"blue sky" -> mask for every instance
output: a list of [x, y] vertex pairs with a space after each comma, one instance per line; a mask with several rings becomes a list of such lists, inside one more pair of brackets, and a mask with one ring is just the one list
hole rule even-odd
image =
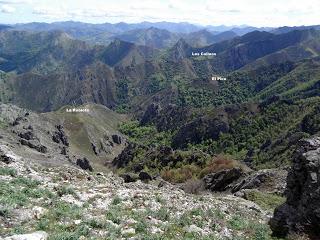
[[0, 0], [0, 23], [46, 22], [61, 21], [70, 20], [97, 23], [109, 22], [113, 23], [122, 21], [131, 23], [134, 22], [149, 21], [153, 22], [160, 21], [165, 21], [180, 22], [185, 21], [205, 25], [240, 25], [245, 24], [255, 26], [286, 26], [309, 25], [320, 24], [320, 0], [213, 0], [140, 0], [136, 1], [130, 0]]

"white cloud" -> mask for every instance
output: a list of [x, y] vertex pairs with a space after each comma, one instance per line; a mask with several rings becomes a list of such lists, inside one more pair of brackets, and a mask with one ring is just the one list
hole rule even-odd
[[45, 7], [39, 6], [34, 8], [32, 13], [35, 15], [41, 15], [47, 18], [52, 19], [62, 19], [66, 17], [68, 17], [67, 13], [65, 9], [49, 7]]
[[8, 5], [2, 5], [1, 8], [1, 12], [4, 13], [9, 13], [7, 14], [11, 13], [10, 14], [15, 12], [17, 10], [13, 7]]

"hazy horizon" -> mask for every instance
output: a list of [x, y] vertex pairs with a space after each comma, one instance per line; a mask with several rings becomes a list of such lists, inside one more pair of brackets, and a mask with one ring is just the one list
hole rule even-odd
[[302, 2], [297, 0], [289, 0], [283, 1], [271, 0], [267, 1], [257, 0], [241, 0], [237, 1], [227, 0], [164, 0], [160, 1], [144, 0], [135, 3], [127, 0], [119, 0], [116, 2], [108, 0], [69, 0], [53, 2], [48, 0], [0, 0], [0, 22], [3, 24], [13, 24], [20, 23], [41, 22], [52, 23], [50, 22], [78, 21], [88, 23], [117, 23], [121, 22], [132, 23], [138, 23], [146, 21], [151, 22], [187, 22], [193, 24], [204, 26], [210, 25], [215, 26], [225, 25], [226, 26], [238, 26], [245, 25], [257, 27], [273, 27], [290, 26], [313, 25], [319, 24], [318, 19], [318, 14], [320, 11], [320, 4], [315, 0], [306, 0]]

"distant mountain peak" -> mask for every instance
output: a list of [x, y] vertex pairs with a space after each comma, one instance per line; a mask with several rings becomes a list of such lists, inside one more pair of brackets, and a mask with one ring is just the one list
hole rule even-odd
[[180, 38], [176, 44], [170, 49], [171, 57], [172, 60], [177, 61], [181, 59], [185, 58], [189, 55], [192, 48], [186, 41], [185, 39], [181, 38]]

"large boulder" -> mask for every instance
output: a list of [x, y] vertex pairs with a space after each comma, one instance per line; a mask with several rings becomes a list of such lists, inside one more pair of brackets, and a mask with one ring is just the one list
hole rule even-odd
[[313, 137], [315, 138], [300, 141], [297, 149], [293, 156], [293, 161], [292, 166], [288, 174], [287, 181], [286, 195], [287, 199], [285, 203], [280, 206], [275, 210], [273, 218], [271, 219], [269, 223], [275, 236], [283, 237], [292, 232], [303, 232], [311, 236], [320, 236], [320, 178], [319, 180], [320, 172], [320, 137]]
[[231, 187], [231, 184], [238, 180], [244, 173], [242, 169], [238, 167], [233, 168], [221, 170], [217, 172], [206, 175], [203, 179], [203, 181], [205, 184], [205, 188], [210, 190], [213, 191], [224, 191]]

